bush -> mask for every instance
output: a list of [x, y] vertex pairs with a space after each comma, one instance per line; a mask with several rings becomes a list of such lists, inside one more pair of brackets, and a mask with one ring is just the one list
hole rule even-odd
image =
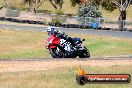
[[55, 26], [59, 26], [63, 24], [62, 23], [66, 22], [66, 16], [58, 15], [56, 15], [52, 17], [52, 19], [51, 24]]
[[78, 16], [81, 17], [94, 17], [95, 18], [102, 17], [100, 12], [98, 11], [96, 6], [89, 4], [84, 5], [80, 6], [80, 7], [78, 11]]
[[59, 15], [63, 15], [64, 13], [64, 11], [60, 10], [56, 10], [55, 13]]
[[98, 7], [96, 5], [91, 4], [87, 4], [80, 6], [78, 12], [78, 20], [82, 25], [87, 26], [89, 26], [85, 28], [92, 28], [90, 27], [95, 28], [94, 26], [96, 26], [96, 28], [100, 28], [102, 26], [100, 25], [104, 23], [104, 18], [102, 18], [102, 16], [100, 12], [99, 11]]
[[60, 26], [62, 24], [60, 20], [56, 18], [53, 18], [51, 24], [54, 26]]
[[19, 16], [19, 12], [20, 11], [16, 10], [7, 9], [6, 12], [6, 16], [11, 17], [18, 17]]
[[39, 10], [38, 8], [37, 13], [43, 13], [50, 14], [52, 12], [48, 10]]

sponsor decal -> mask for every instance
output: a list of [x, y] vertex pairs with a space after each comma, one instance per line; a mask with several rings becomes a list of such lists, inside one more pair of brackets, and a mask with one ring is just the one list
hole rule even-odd
[[86, 71], [80, 67], [78, 73], [76, 77], [76, 80], [78, 84], [83, 85], [87, 83], [90, 84], [96, 83], [97, 84], [101, 84], [105, 83], [106, 85], [106, 83], [111, 84], [117, 84], [121, 83], [122, 84], [126, 84], [131, 82], [131, 76], [128, 74], [90, 74], [86, 73]]

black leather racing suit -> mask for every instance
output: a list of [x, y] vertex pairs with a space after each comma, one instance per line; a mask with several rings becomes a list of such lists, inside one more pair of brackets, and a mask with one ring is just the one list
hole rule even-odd
[[68, 35], [67, 35], [63, 32], [61, 32], [57, 30], [56, 30], [52, 33], [55, 37], [59, 37], [66, 40], [72, 44], [73, 46], [74, 44], [73, 40], [70, 36], [69, 38]]

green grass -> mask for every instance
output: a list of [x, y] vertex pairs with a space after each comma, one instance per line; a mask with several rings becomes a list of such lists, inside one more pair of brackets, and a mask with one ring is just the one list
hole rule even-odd
[[1, 59], [17, 59], [22, 58], [20, 59], [24, 58], [22, 59], [29, 58], [39, 58], [50, 57], [48, 52], [46, 51], [45, 53], [45, 50], [41, 49], [36, 50], [38, 49], [34, 50], [31, 50], [19, 52], [14, 53], [16, 52], [13, 53], [5, 54], [0, 55]]
[[[48, 50], [45, 49], [45, 43], [47, 36], [48, 35], [44, 32], [34, 31], [29, 31], [11, 30], [2, 30], [1, 28], [0, 33], [0, 45], [1, 43], [0, 50], [0, 58], [3, 59], [7, 59], [24, 58], [47, 58], [51, 57], [48, 51]], [[112, 56], [129, 55], [131, 55], [132, 53], [132, 39], [118, 38], [111, 37], [109, 36], [105, 37], [101, 36], [96, 36], [84, 34], [83, 35], [79, 34], [73, 34], [75, 33], [70, 34], [69, 32], [69, 36], [74, 37], [78, 37], [87, 39], [86, 40], [84, 43], [85, 46], [90, 50], [91, 56], [92, 57], [97, 57]]]
[[[83, 86], [78, 85], [76, 82], [76, 77], [77, 71], [76, 67], [70, 67], [68, 68], [61, 68], [52, 70], [42, 71], [36, 71], [18, 72], [14, 72], [0, 73], [0, 82], [1, 88], [131, 88], [132, 84], [131, 83], [129, 84], [87, 84]], [[89, 74], [128, 74], [132, 75], [132, 68], [130, 68], [132, 65], [126, 65], [120, 66], [122, 65], [116, 66], [118, 65], [112, 65], [114, 66], [104, 67], [99, 67], [89, 66], [84, 68], [88, 73]]]
[[[89, 50], [90, 50], [91, 54], [91, 56], [95, 57], [110, 56], [110, 55], [114, 56], [123, 55], [128, 55], [126, 54], [131, 55], [132, 53], [132, 41], [131, 39], [119, 38], [109, 37], [111, 36], [107, 37], [109, 36], [106, 37], [102, 36], [95, 36], [83, 34], [84, 35], [80, 35], [81, 38], [85, 38], [86, 39], [85, 43], [84, 43]], [[76, 35], [74, 34], [74, 36], [80, 36], [76, 34]], [[73, 36], [73, 34], [70, 35]]]
[[109, 55], [120, 55], [131, 54], [132, 52], [132, 47], [131, 49], [132, 44], [131, 44], [128, 42], [123, 41], [109, 40], [103, 39], [105, 40], [100, 39], [96, 39], [98, 40], [92, 41], [91, 42], [89, 41], [91, 44], [86, 46], [90, 48], [88, 49], [92, 50], [90, 51], [93, 52], [93, 55], [99, 56], [103, 56], [106, 55], [104, 56]]

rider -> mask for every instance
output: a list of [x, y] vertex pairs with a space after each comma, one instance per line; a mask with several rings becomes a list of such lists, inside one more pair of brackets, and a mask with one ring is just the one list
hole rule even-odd
[[48, 27], [47, 29], [48, 37], [50, 37], [52, 35], [55, 30], [56, 29], [52, 27]]
[[49, 37], [52, 35], [56, 36], [54, 37], [59, 37], [63, 39], [65, 39], [71, 43], [71, 44], [75, 44], [73, 43], [73, 39], [71, 37], [67, 37], [69, 36], [65, 34], [65, 33], [55, 29], [54, 27], [49, 27], [47, 28], [48, 36]]

